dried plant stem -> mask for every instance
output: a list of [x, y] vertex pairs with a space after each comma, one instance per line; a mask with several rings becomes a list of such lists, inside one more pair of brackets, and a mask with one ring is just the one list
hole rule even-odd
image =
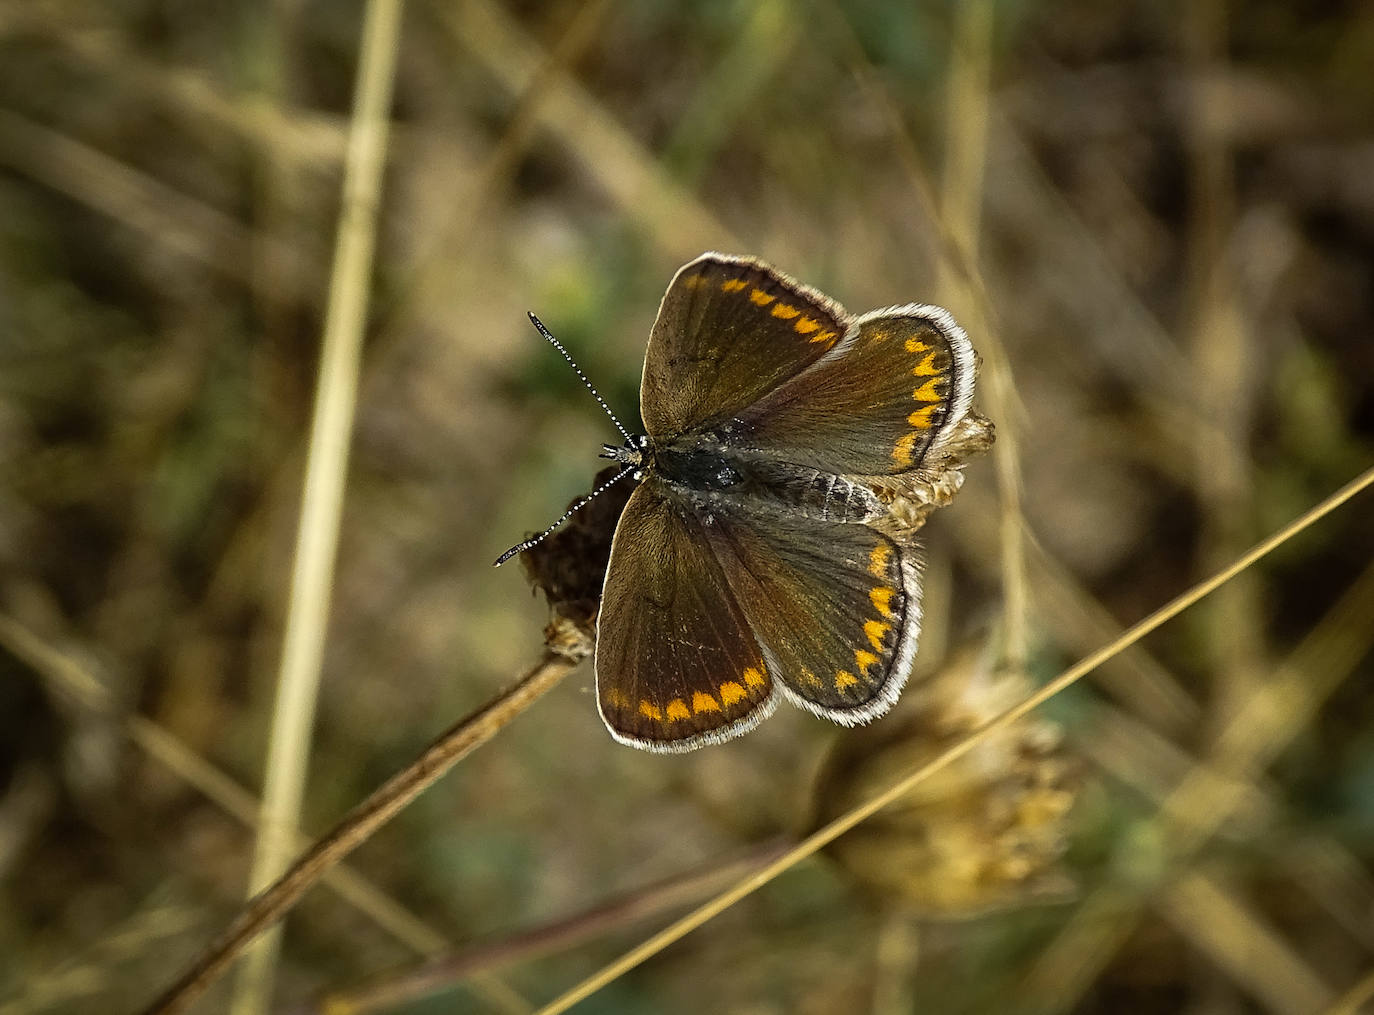
[[[1246, 437], [1252, 430], [1261, 379], [1255, 347], [1236, 288], [1228, 245], [1236, 226], [1235, 181], [1227, 125], [1235, 120], [1226, 83], [1228, 20], [1223, 0], [1201, 0], [1188, 5], [1181, 23], [1188, 78], [1186, 115], [1183, 120], [1190, 209], [1186, 232], [1189, 279], [1187, 291], [1187, 336], [1194, 373], [1210, 394], [1191, 409], [1197, 420], [1192, 480], [1203, 517], [1201, 558], [1208, 567], [1228, 558], [1251, 537], [1255, 500]], [[1213, 690], [1209, 696], [1208, 737], [1217, 735], [1254, 692], [1256, 676], [1269, 670], [1259, 584], [1247, 578], [1230, 585], [1204, 611]]]
[[[0, 166], [27, 176], [155, 242], [165, 250], [232, 277], [244, 277], [251, 247], [250, 235], [240, 222], [107, 154], [66, 135], [5, 109], [0, 110]], [[292, 266], [278, 283], [295, 291], [308, 268], [300, 254], [288, 248], [274, 248], [273, 255]]]
[[[993, 6], [990, 0], [968, 0], [955, 8], [945, 114], [945, 163], [940, 205], [941, 215], [952, 237], [959, 242], [970, 261], [976, 255], [981, 218], [986, 161]], [[946, 274], [952, 266], [946, 262], [941, 267]]]
[[[261, 803], [247, 790], [164, 727], [143, 716], [126, 714], [119, 708], [111, 691], [96, 675], [65, 652], [58, 650], [8, 615], [0, 614], [0, 646], [32, 668], [52, 690], [75, 701], [82, 707], [117, 719], [131, 742], [152, 759], [217, 805], [220, 809], [250, 827], [254, 826]], [[393, 937], [421, 955], [434, 954], [450, 947], [444, 937], [356, 872], [341, 864], [325, 879], [341, 898], [362, 912]], [[308, 837], [297, 835], [294, 848], [302, 850], [310, 844]]]
[[[500, 205], [501, 195], [544, 125], [544, 110], [567, 76], [567, 71], [601, 35], [601, 28], [610, 5], [609, 0], [583, 0], [567, 21], [551, 48], [531, 70], [522, 87], [513, 92], [515, 105], [496, 143], [474, 174], [460, 183], [449, 213], [436, 223], [415, 260], [416, 267], [400, 283], [373, 336], [372, 362], [385, 361], [390, 348], [414, 332], [417, 318], [426, 312], [433, 299], [450, 300], [460, 260], [484, 248], [472, 239], [483, 215]], [[461, 20], [466, 14], [446, 5], [434, 12], [448, 21]]]
[[1371, 970], [1353, 985], [1333, 1004], [1326, 1010], [1326, 1015], [1357, 1015], [1370, 1000], [1374, 998], [1374, 970]]
[[996, 414], [998, 433], [992, 452], [998, 487], [1001, 585], [1003, 595], [1001, 664], [1014, 673], [1025, 673], [1029, 649], [1029, 618], [1030, 602], [1026, 555], [1026, 524], [1023, 512], [1019, 433], [1019, 401], [1016, 397], [1009, 364], [1001, 348], [989, 346], [985, 370], [990, 411]]
[[1316, 969], [1295, 952], [1265, 914], [1240, 899], [1228, 889], [1227, 879], [1193, 870], [1163, 888], [1154, 906], [1176, 931], [1260, 1001], [1265, 1011], [1300, 1013], [1322, 1011], [1335, 994]]
[[[606, 111], [600, 102], [566, 74], [559, 74], [550, 84], [548, 94], [531, 110], [540, 128], [557, 138], [611, 199], [642, 225], [643, 235], [663, 243], [675, 255], [684, 249], [742, 249], [748, 245], [736, 238], [732, 230], [683, 187], [670, 178], [650, 151]], [[439, 4], [435, 11], [448, 31], [463, 45], [467, 58], [487, 71], [510, 95], [523, 94], [548, 58], [506, 6], [493, 0], [466, 0], [460, 4]]]
[[540, 1009], [538, 1015], [558, 1015], [673, 943], [817, 851], [965, 755], [988, 738], [1010, 726], [1109, 659], [1137, 642], [1374, 483], [1374, 468], [1371, 468], [1217, 573], [1173, 599], [1107, 645], [1087, 657], [959, 743], [899, 779], [882, 792], [827, 824], [783, 855], [634, 948]]
[[921, 917], [903, 905], [894, 903], [882, 914], [874, 950], [873, 999], [870, 1011], [875, 1015], [903, 1015], [920, 1010], [914, 989], [921, 956]]
[[[343, 192], [297, 536], [291, 586], [267, 759], [258, 835], [249, 888], [255, 893], [279, 876], [290, 858], [303, 795], [321, 668], [341, 516], [376, 235], [376, 220], [387, 141], [402, 0], [369, 0], [363, 24], [356, 91], [344, 171]], [[232, 1010], [240, 1015], [253, 1015], [268, 1006], [280, 936], [274, 932], [258, 943], [242, 972]]]
[[967, 0], [956, 7], [945, 121], [946, 156], [938, 215], [947, 231], [948, 245], [959, 252], [959, 258], [941, 257], [939, 291], [946, 294], [973, 332], [984, 337], [985, 388], [988, 409], [998, 426], [998, 439], [993, 449], [1000, 508], [999, 540], [1003, 597], [1002, 665], [1015, 672], [1024, 671], [1028, 650], [1029, 605], [1018, 433], [1021, 415], [1007, 355], [986, 317], [984, 304], [974, 296], [971, 274], [978, 271], [978, 248], [988, 136], [993, 10], [991, 0]]
[[333, 992], [303, 1011], [323, 1015], [340, 1012], [361, 1015], [431, 995], [477, 973], [574, 946], [583, 941], [695, 901], [732, 882], [785, 851], [791, 840], [775, 839], [753, 845], [744, 856], [654, 884], [581, 913], [501, 940], [477, 945], [427, 962], [398, 974], [353, 989]]
[[218, 940], [212, 943], [177, 982], [145, 1010], [151, 1015], [184, 1011], [256, 936], [279, 920], [314, 883], [436, 781], [455, 763], [486, 741], [551, 688], [580, 662], [580, 656], [548, 652], [518, 683], [437, 738], [411, 765], [388, 781], [306, 852], [275, 882], [248, 902]]

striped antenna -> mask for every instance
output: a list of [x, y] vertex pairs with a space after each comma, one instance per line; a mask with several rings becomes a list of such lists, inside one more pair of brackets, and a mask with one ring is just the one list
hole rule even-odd
[[513, 557], [539, 544], [573, 514], [607, 489], [631, 473], [638, 473], [642, 460], [642, 450], [647, 444], [647, 440], [643, 438], [636, 442], [565, 348], [547, 329], [533, 312], [527, 312], [531, 322], [538, 331], [566, 360], [625, 439], [627, 445], [623, 448], [603, 444], [602, 457], [625, 463], [625, 467], [612, 478], [575, 503], [559, 518], [542, 532], [509, 548], [493, 564], [498, 567]]
[[563, 356], [609, 417], [625, 439], [627, 443], [633, 443], [633, 438], [612, 411], [605, 401], [561, 343], [551, 334], [533, 312], [528, 312], [528, 316], [535, 327], [544, 338]]
[[575, 503], [555, 522], [539, 534], [513, 546], [506, 551], [495, 561], [493, 566], [498, 567], [511, 558], [541, 542], [573, 514], [617, 482], [638, 469], [638, 464], [632, 464], [627, 466], [612, 478]]

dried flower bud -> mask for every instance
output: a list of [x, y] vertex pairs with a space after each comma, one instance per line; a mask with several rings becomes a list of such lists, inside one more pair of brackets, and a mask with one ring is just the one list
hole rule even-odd
[[[622, 482], [609, 488], [570, 517], [565, 525], [542, 542], [521, 554], [521, 562], [532, 585], [545, 594], [555, 617], [549, 631], [557, 627], [559, 640], [568, 638], [567, 623], [591, 640], [595, 637], [595, 624], [615, 528], [635, 484], [629, 482]], [[610, 467], [598, 473], [593, 483], [594, 490], [615, 475], [619, 467]], [[570, 507], [582, 498], [575, 498]]]
[[[1031, 717], [993, 735], [830, 846], [831, 855], [873, 894], [927, 916], [957, 918], [1071, 894], [1074, 884], [1057, 866], [1067, 844], [1066, 819], [1077, 793], [1077, 767], [1062, 754], [1058, 727], [1042, 718]], [[1020, 674], [993, 673], [968, 651], [920, 687], [909, 690], [901, 707], [885, 721], [850, 733], [839, 740], [817, 783], [817, 826], [861, 802], [973, 732], [1030, 692], [1030, 682]]]

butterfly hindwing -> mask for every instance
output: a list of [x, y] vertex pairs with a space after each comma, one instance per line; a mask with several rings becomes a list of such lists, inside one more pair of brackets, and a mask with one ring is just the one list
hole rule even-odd
[[752, 258], [705, 254], [680, 269], [667, 289], [649, 339], [641, 388], [641, 410], [650, 436], [659, 441], [728, 418], [824, 356], [842, 339], [853, 320], [836, 302]]
[[776, 679], [790, 699], [810, 711], [844, 725], [864, 723], [884, 713], [894, 703], [911, 670], [919, 632], [920, 586], [915, 551], [864, 525], [831, 523], [808, 517], [719, 513], [705, 531]]
[[595, 658], [598, 706], [607, 726], [620, 742], [656, 751], [683, 751], [738, 736], [770, 713], [775, 703], [772, 677], [744, 613], [708, 543], [703, 522], [655, 477], [650, 475], [632, 494], [615, 531], [599, 614]]
[[926, 451], [967, 413], [972, 396], [976, 358], [965, 334], [942, 308], [915, 304], [875, 311], [858, 318], [851, 333], [830, 354], [736, 414], [737, 442], [781, 459], [832, 473], [854, 475], [892, 475], [919, 468]]

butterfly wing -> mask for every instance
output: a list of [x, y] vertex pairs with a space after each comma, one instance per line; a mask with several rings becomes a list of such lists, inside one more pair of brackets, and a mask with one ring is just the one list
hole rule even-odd
[[649, 435], [659, 442], [730, 417], [823, 357], [840, 341], [853, 321], [837, 303], [755, 259], [707, 253], [682, 267], [669, 285], [648, 341], [641, 390], [641, 409]]
[[634, 491], [622, 515], [613, 540], [598, 620], [595, 660], [598, 704], [603, 719], [617, 741], [656, 751], [685, 751], [741, 735], [771, 713], [776, 703], [771, 674], [736, 596], [706, 538], [706, 524], [652, 474]]
[[838, 474], [877, 476], [897, 474], [919, 468], [926, 452], [966, 415], [972, 398], [976, 358], [966, 335], [943, 308], [913, 304], [865, 313], [832, 352], [739, 411], [726, 428], [729, 442], [763, 451], [782, 460]]
[[715, 515], [706, 536], [783, 692], [798, 705], [844, 726], [866, 722], [888, 711], [910, 675], [920, 627], [920, 579], [916, 551], [864, 525], [831, 523], [798, 515], [785, 517], [763, 514]]

